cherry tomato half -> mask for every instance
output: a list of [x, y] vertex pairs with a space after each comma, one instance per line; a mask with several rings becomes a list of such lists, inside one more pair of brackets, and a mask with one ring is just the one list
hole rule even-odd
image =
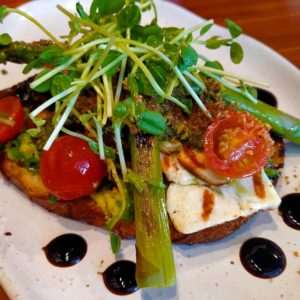
[[98, 187], [106, 173], [106, 165], [90, 148], [87, 142], [79, 138], [68, 135], [64, 135], [56, 139], [48, 151], [44, 151], [41, 158], [40, 167], [40, 173], [42, 181], [50, 193], [63, 200], [72, 200], [76, 198], [92, 194]]
[[19, 98], [15, 96], [8, 96], [0, 99], [0, 143], [4, 143], [14, 138], [22, 129], [24, 125], [25, 115], [21, 102]]
[[204, 151], [210, 167], [218, 173], [226, 177], [237, 178], [245, 177], [255, 173], [265, 165], [272, 151], [272, 146], [273, 142], [269, 134], [269, 127], [248, 113], [234, 110], [229, 110], [215, 118], [207, 129], [204, 138]]

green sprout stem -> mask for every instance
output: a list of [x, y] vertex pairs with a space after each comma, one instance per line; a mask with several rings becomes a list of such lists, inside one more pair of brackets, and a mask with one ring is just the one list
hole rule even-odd
[[66, 55], [73, 55], [78, 53], [79, 52], [85, 51], [97, 45], [104, 44], [104, 43], [108, 43], [110, 39], [108, 38], [102, 38], [104, 39], [100, 39], [94, 40], [80, 47], [74, 49], [68, 50], [63, 53]]
[[177, 75], [179, 79], [187, 90], [188, 90], [190, 94], [208, 118], [212, 118], [211, 114], [209, 112], [204, 105], [199, 97], [191, 87], [187, 81], [178, 68], [179, 67], [175, 67], [175, 72]]
[[35, 19], [26, 13], [16, 8], [9, 8], [8, 6], [7, 10], [8, 14], [9, 12], [18, 14], [24, 17], [28, 20], [30, 21], [40, 29], [56, 44], [60, 47], [63, 48], [65, 47], [64, 44], [57, 40], [55, 36], [50, 33], [46, 28]]
[[95, 141], [85, 135], [72, 131], [64, 127], [63, 128], [62, 126], [61, 131], [67, 134], [75, 137], [80, 138], [90, 143], [94, 143]]
[[59, 100], [75, 91], [78, 87], [77, 86], [73, 86], [68, 89], [64, 91], [49, 99], [34, 110], [30, 113], [30, 117], [33, 118], [37, 116], [40, 113], [51, 105]]
[[218, 76], [209, 72], [203, 71], [202, 71], [205, 75], [214, 79], [222, 85], [227, 88], [235, 92], [244, 96], [252, 102], [255, 103], [257, 103], [258, 100], [249, 93], [246, 93], [246, 92], [242, 90], [237, 87], [230, 84]]
[[91, 79], [91, 81], [93, 81], [95, 80], [104, 74], [112, 68], [118, 64], [125, 58], [128, 56], [126, 54], [122, 54], [124, 55], [121, 55], [109, 64], [96, 73], [95, 74]]
[[113, 102], [111, 90], [109, 85], [109, 81], [107, 75], [105, 74], [104, 73], [102, 77], [105, 89], [105, 93], [107, 104], [107, 117], [110, 118], [112, 116]]
[[91, 28], [98, 32], [107, 37], [111, 37], [111, 33], [104, 30], [99, 26], [91, 21], [82, 19], [82, 18], [77, 17], [68, 11], [60, 5], [57, 5], [57, 7], [61, 12], [67, 16], [73, 21], [75, 21], [83, 25]]
[[225, 71], [209, 67], [197, 65], [196, 67], [192, 67], [188, 69], [191, 70], [195, 70], [206, 71], [210, 73], [222, 75], [222, 76], [232, 78], [239, 80], [256, 85], [268, 88], [269, 86], [269, 84], [268, 83], [260, 82], [257, 81], [252, 79], [241, 76], [240, 75]]
[[53, 69], [52, 70], [36, 80], [35, 80], [30, 84], [30, 88], [33, 89], [35, 88], [55, 75], [60, 72], [63, 71], [74, 62], [84, 55], [86, 51], [83, 51], [83, 52], [74, 56], [65, 63]]
[[187, 70], [182, 73], [196, 84], [202, 89], [206, 88], [205, 87], [205, 84], [201, 81], [195, 76], [188, 71]]
[[107, 158], [106, 161], [108, 169], [111, 173], [114, 180], [117, 186], [119, 192], [121, 196], [122, 203], [120, 208], [119, 213], [116, 217], [113, 218], [112, 222], [110, 222], [109, 227], [109, 229], [113, 229], [113, 228], [117, 222], [121, 219], [126, 207], [126, 190], [122, 182], [119, 177], [116, 167], [114, 163], [111, 159]]
[[117, 122], [114, 123], [114, 131], [116, 140], [116, 144], [118, 153], [121, 170], [124, 182], [127, 182], [127, 170], [125, 158], [123, 149], [122, 145], [121, 130], [122, 123], [117, 121]]
[[97, 136], [99, 151], [99, 155], [101, 160], [105, 160], [104, 142], [103, 139], [103, 130], [101, 125], [98, 120], [94, 117], [93, 118], [96, 125], [97, 132]]
[[203, 23], [199, 24], [196, 25], [183, 31], [174, 38], [174, 39], [170, 41], [170, 44], [174, 44], [184, 37], [188, 35], [188, 34], [196, 31], [199, 30], [204, 27], [210, 24], [214, 24], [214, 20], [210, 19]]
[[65, 123], [74, 106], [79, 95], [80, 91], [77, 91], [72, 94], [72, 97], [65, 110], [58, 123], [51, 134], [45, 145], [43, 149], [47, 151], [51, 146], [54, 141], [58, 135], [61, 129]]
[[89, 132], [93, 137], [96, 137], [97, 135], [94, 129], [92, 128], [91, 127], [89, 123], [88, 122], [84, 122], [82, 115], [78, 112], [76, 108], [73, 108], [72, 113], [82, 124]]
[[118, 80], [115, 96], [115, 103], [116, 105], [119, 101], [121, 95], [123, 82], [126, 69], [127, 59], [128, 58], [124, 58], [122, 61], [119, 75]]

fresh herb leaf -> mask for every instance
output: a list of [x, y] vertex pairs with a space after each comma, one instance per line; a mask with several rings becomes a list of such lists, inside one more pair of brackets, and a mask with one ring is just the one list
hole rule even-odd
[[228, 41], [229, 42], [232, 40], [230, 39], [224, 39], [219, 36], [213, 36], [211, 37], [205, 41], [205, 46], [209, 49], [217, 49], [222, 46], [224, 45], [228, 45]]
[[12, 39], [10, 35], [6, 33], [2, 34], [0, 36], [0, 46], [7, 46], [11, 44], [12, 43]]
[[96, 116], [96, 114], [94, 113], [88, 113], [86, 114], [82, 114], [81, 116], [81, 120], [84, 126], [92, 117]]
[[223, 67], [220, 62], [216, 61], [207, 61], [204, 65], [204, 66], [220, 70], [224, 70]]
[[36, 117], [35, 118], [31, 118], [32, 122], [38, 127], [39, 127], [43, 126], [46, 122], [47, 121], [40, 118]]
[[235, 42], [233, 42], [230, 47], [230, 53], [231, 59], [233, 63], [238, 64], [242, 61], [243, 57], [243, 50], [239, 43]]
[[85, 20], [89, 20], [90, 19], [88, 15], [84, 10], [83, 6], [78, 2], [76, 4], [76, 10], [78, 14], [80, 17], [81, 18]]
[[134, 4], [131, 4], [122, 9], [117, 18], [118, 25], [122, 28], [124, 28], [125, 29], [135, 27], [133, 26], [138, 25], [141, 19], [141, 12], [138, 6]]
[[38, 67], [38, 65], [42, 66], [46, 65], [57, 66], [65, 63], [70, 57], [63, 54], [63, 50], [59, 47], [55, 46], [48, 46], [46, 50], [41, 53], [37, 61], [37, 66], [34, 67]]
[[135, 76], [136, 81], [138, 88], [138, 93], [141, 94], [148, 96], [156, 96], [157, 94], [146, 76], [140, 69], [138, 69]]
[[190, 98], [181, 98], [179, 99], [189, 110], [190, 111], [191, 111], [193, 107], [193, 100]]
[[58, 74], [52, 79], [50, 91], [52, 95], [53, 96], [54, 96], [66, 90], [71, 86], [71, 82], [72, 82], [71, 78], [65, 74]]
[[[106, 57], [104, 61], [101, 66], [104, 68], [104, 67], [108, 65], [115, 60], [121, 55], [123, 55], [119, 52], [115, 51], [110, 51]], [[108, 76], [113, 76], [117, 71], [118, 70], [121, 63], [120, 61], [120, 63], [116, 65], [107, 71], [106, 74]]]
[[88, 144], [91, 149], [95, 154], [99, 154], [99, 148], [98, 144], [94, 141], [90, 140], [89, 142], [88, 140]]
[[178, 51], [178, 47], [175, 45], [169, 43], [165, 43], [164, 45], [164, 49], [168, 52], [173, 53], [177, 53]]
[[163, 28], [166, 41], [166, 42], [170, 42], [171, 41], [181, 33], [184, 29], [175, 27], [165, 27], [167, 28]]
[[152, 177], [154, 178], [150, 178], [148, 181], [147, 179], [147, 183], [158, 189], [162, 189], [166, 188], [166, 186], [160, 178], [158, 178]]
[[189, 46], [187, 46], [183, 48], [181, 53], [184, 63], [187, 67], [191, 67], [195, 65], [197, 63], [198, 59], [198, 55], [196, 51], [193, 47]]
[[163, 134], [167, 126], [166, 127], [166, 122], [164, 118], [161, 113], [153, 111], [145, 111], [138, 116], [139, 121], [137, 123], [137, 127], [141, 129], [141, 130], [145, 132], [156, 136], [159, 135]]
[[147, 43], [147, 44], [151, 46], [156, 47], [162, 44], [164, 39], [164, 32], [162, 28], [161, 28], [157, 25], [148, 25], [144, 27], [143, 28], [142, 34], [143, 36], [143, 41]]
[[126, 82], [129, 90], [133, 96], [137, 96], [139, 91], [138, 83], [136, 79], [133, 75], [130, 74], [126, 79]]
[[145, 111], [146, 109], [146, 105], [143, 101], [142, 103], [137, 103], [135, 109], [136, 115], [138, 115]]
[[242, 30], [240, 26], [239, 26], [231, 20], [229, 19], [225, 19], [225, 21], [229, 30], [230, 34], [233, 37], [231, 38], [236, 38], [241, 35], [243, 31]]
[[104, 146], [105, 157], [113, 159], [115, 159], [115, 150], [113, 148], [106, 146]]
[[32, 137], [37, 137], [41, 131], [40, 130], [39, 128], [31, 128], [27, 130], [26, 129], [26, 133], [27, 133]]
[[78, 22], [74, 21], [70, 21], [69, 24], [71, 30], [71, 34], [78, 34], [80, 31], [80, 26]]
[[151, 35], [147, 37], [146, 42], [149, 45], [155, 48], [156, 47], [162, 44], [164, 37], [163, 35]]
[[118, 253], [120, 249], [121, 243], [121, 238], [115, 233], [110, 231], [110, 241], [112, 250], [114, 254]]
[[181, 71], [184, 71], [193, 66], [197, 63], [198, 59], [198, 55], [194, 48], [188, 45], [189, 46], [185, 46], [181, 51], [181, 58], [179, 67]]
[[2, 5], [0, 8], [0, 23], [2, 23], [5, 16], [7, 12], [8, 7], [6, 5]]
[[258, 92], [256, 88], [249, 86], [247, 86], [247, 91], [255, 98], [259, 97], [258, 96]]
[[23, 74], [27, 74], [31, 71], [36, 68], [42, 67], [43, 63], [38, 59], [34, 60], [29, 63], [25, 66], [23, 70]]
[[111, 15], [120, 11], [124, 5], [125, 4], [125, 0], [116, 0], [112, 1], [102, 0], [93, 0], [93, 1], [90, 8], [90, 14], [93, 19], [97, 13], [98, 11], [101, 17], [108, 15]]
[[167, 77], [169, 69], [169, 67], [165, 64], [161, 62], [156, 61], [152, 61], [147, 64], [148, 68], [151, 73], [156, 81], [162, 89], [166, 89], [165, 88], [167, 84]]
[[141, 193], [143, 190], [145, 186], [145, 183], [143, 179], [136, 173], [130, 169], [127, 169], [127, 178], [129, 181], [129, 182], [133, 184], [137, 190]]
[[120, 119], [125, 117], [127, 113], [127, 109], [126, 105], [122, 103], [118, 103], [115, 107], [113, 113], [113, 114], [116, 118], [120, 118]]
[[[51, 86], [52, 78], [50, 78], [39, 85], [33, 89], [35, 91], [41, 93], [49, 91]], [[37, 76], [36, 74], [35, 80], [36, 80], [42, 77], [51, 71], [52, 70], [46, 69], [44, 70], [42, 70]]]
[[60, 48], [56, 46], [48, 46], [46, 50], [41, 53], [39, 57], [41, 59], [45, 62], [49, 62], [50, 63], [53, 59], [62, 55], [63, 54], [63, 50]]
[[[113, 148], [106, 146], [104, 146], [104, 151], [106, 159], [107, 158], [115, 159], [115, 150]], [[99, 150], [98, 143], [92, 140], [91, 139], [88, 143], [89, 146], [94, 153], [98, 155], [99, 154]]]
[[203, 36], [205, 34], [212, 28], [213, 24], [214, 23], [211, 23], [206, 25], [202, 28], [201, 28], [200, 32], [200, 36]]

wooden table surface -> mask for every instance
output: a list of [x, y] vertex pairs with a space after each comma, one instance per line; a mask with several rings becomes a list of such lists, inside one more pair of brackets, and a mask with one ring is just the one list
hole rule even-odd
[[[298, 67], [300, 67], [300, 0], [253, 0], [249, 1], [239, 0], [211, 0], [207, 1], [203, 0], [170, 0], [173, 2], [184, 7], [205, 18], [213, 18], [217, 24], [224, 25], [224, 18], [232, 19], [242, 27], [245, 33], [254, 37], [266, 44], [285, 57]], [[29, 1], [30, 0], [0, 0], [0, 5], [4, 4], [13, 7]], [[0, 300], [7, 299], [0, 287]], [[78, 1], [74, 0], [74, 4]]]

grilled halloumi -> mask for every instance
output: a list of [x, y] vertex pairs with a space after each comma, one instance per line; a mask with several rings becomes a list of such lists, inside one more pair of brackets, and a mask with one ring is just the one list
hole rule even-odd
[[228, 184], [218, 187], [219, 186], [207, 187], [199, 184], [187, 185], [182, 185], [173, 183], [168, 187], [167, 194], [167, 209], [170, 217], [176, 229], [180, 232], [187, 234], [199, 231], [200, 230], [242, 217], [246, 217], [260, 210], [273, 209], [279, 206], [281, 200], [267, 176], [262, 172], [260, 185], [260, 189], [264, 191], [264, 197], [258, 196], [255, 186], [255, 181], [252, 176], [242, 179], [237, 179]]
[[221, 185], [227, 183], [229, 179], [221, 176], [214, 172], [208, 165], [204, 152], [203, 152], [184, 146], [178, 155], [178, 160], [181, 165], [187, 170], [197, 177], [201, 179], [211, 185]]
[[191, 233], [242, 217], [246, 217], [260, 210], [273, 209], [277, 207], [280, 203], [280, 198], [275, 189], [263, 170], [251, 176], [245, 178], [239, 179], [226, 180], [226, 184], [220, 185], [220, 181], [216, 181], [218, 185], [209, 184], [193, 175], [195, 172], [191, 173], [192, 169], [185, 169], [181, 162], [183, 161], [178, 157], [185, 157], [185, 153], [181, 154], [163, 155], [161, 159], [162, 169], [167, 178], [171, 183], [167, 191], [167, 209], [172, 222], [177, 230], [182, 233], [187, 234]]

